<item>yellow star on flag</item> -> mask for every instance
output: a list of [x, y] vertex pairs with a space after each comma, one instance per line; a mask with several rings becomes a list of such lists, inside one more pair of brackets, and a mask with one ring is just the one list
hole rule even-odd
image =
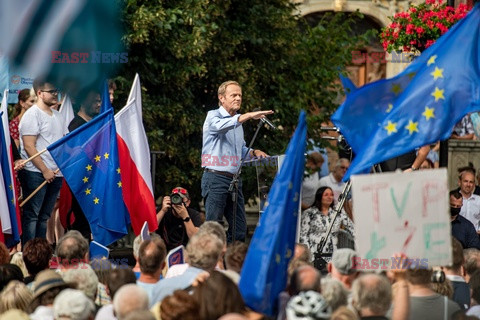
[[429, 66], [434, 63], [435, 63], [435, 61], [437, 57], [437, 55], [434, 55], [430, 57], [427, 63], [427, 66]]
[[439, 78], [443, 78], [443, 70], [445, 69], [441, 69], [437, 67], [435, 67], [435, 70], [431, 73], [430, 73], [434, 78], [434, 80], [437, 80]]
[[409, 80], [410, 80], [417, 74], [415, 72], [412, 72], [408, 73]]
[[10, 183], [9, 188], [11, 190], [13, 190], [13, 187]]
[[87, 188], [85, 191], [86, 196], [87, 195], [91, 194], [91, 189]]
[[414, 122], [411, 120], [409, 120], [409, 124], [404, 128], [408, 130], [410, 135], [414, 132], [418, 132], [418, 122]]
[[90, 164], [86, 166], [86, 170], [89, 171], [93, 170], [92, 169], [92, 167]]
[[105, 153], [104, 156], [105, 159], [108, 159], [109, 158], [109, 154], [107, 153]]
[[117, 184], [120, 189], [122, 187], [122, 183], [120, 180]]
[[436, 102], [440, 99], [445, 99], [443, 93], [444, 93], [444, 89], [440, 89], [437, 87], [435, 87], [435, 90], [431, 95], [435, 97], [435, 102]]
[[392, 93], [393, 91], [395, 95], [398, 95], [402, 90], [401, 86], [398, 84], [393, 84], [392, 87]]
[[99, 198], [97, 197], [95, 197], [93, 201], [95, 203], [93, 204], [98, 204], [99, 202]]
[[98, 155], [97, 154], [95, 158], [94, 158], [96, 162], [99, 162], [101, 159], [102, 158]]
[[15, 204], [15, 199], [13, 197], [11, 200], [12, 204]]
[[393, 123], [390, 121], [388, 121], [387, 125], [383, 128], [387, 130], [388, 135], [389, 135], [394, 132], [398, 132], [397, 131], [396, 127], [397, 123]]
[[281, 261], [281, 256], [278, 254], [276, 254], [275, 260], [278, 265]]
[[120, 174], [121, 171], [120, 168], [117, 168], [116, 170], [118, 175], [119, 174]]
[[390, 113], [393, 108], [393, 104], [388, 104], [388, 109], [387, 107], [386, 113]]
[[425, 117], [427, 121], [431, 118], [435, 118], [434, 113], [434, 108], [429, 108], [427, 105], [425, 108], [425, 111], [421, 114]]
[[88, 177], [85, 177], [81, 180], [85, 183], [87, 183], [89, 179]]

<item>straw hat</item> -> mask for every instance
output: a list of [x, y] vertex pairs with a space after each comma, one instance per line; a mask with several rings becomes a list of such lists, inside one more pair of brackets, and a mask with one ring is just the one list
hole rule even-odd
[[68, 287], [68, 284], [62, 279], [61, 275], [52, 270], [48, 269], [42, 271], [35, 276], [34, 286], [35, 288], [33, 298], [34, 299], [38, 298], [40, 295], [53, 288], [60, 287]]

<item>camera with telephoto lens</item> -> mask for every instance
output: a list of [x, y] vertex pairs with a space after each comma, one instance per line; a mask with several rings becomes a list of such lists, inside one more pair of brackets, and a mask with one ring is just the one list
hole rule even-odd
[[180, 193], [174, 193], [170, 195], [171, 203], [176, 205], [180, 205], [183, 204], [183, 199], [186, 198], [185, 196]]

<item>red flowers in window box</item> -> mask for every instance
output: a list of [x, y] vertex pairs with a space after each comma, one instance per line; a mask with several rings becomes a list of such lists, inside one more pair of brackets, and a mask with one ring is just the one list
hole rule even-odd
[[460, 4], [456, 9], [448, 6], [440, 0], [426, 0], [426, 2], [418, 5], [411, 5], [407, 11], [398, 13], [391, 17], [392, 23], [383, 29], [381, 35], [382, 44], [385, 51], [391, 52], [402, 49], [406, 52], [421, 52], [430, 46], [442, 35], [448, 31], [451, 26], [464, 17], [471, 8], [464, 4]]

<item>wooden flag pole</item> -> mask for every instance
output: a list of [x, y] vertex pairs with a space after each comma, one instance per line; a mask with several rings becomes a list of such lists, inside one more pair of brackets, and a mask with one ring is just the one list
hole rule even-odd
[[[32, 156], [27, 159], [26, 158], [22, 164], [23, 165], [32, 160], [38, 156], [42, 154], [48, 150], [46, 149], [45, 149], [41, 151]], [[17, 169], [21, 166], [16, 166], [15, 165], [14, 170], [19, 170]]]
[[[47, 184], [47, 180], [46, 180], [34, 190], [34, 191], [18, 206], [23, 207], [25, 203], [29, 201], [39, 190]], [[54, 174], [58, 173], [59, 169], [58, 169], [54, 171]], [[46, 149], [43, 151], [42, 151], [43, 153]]]

